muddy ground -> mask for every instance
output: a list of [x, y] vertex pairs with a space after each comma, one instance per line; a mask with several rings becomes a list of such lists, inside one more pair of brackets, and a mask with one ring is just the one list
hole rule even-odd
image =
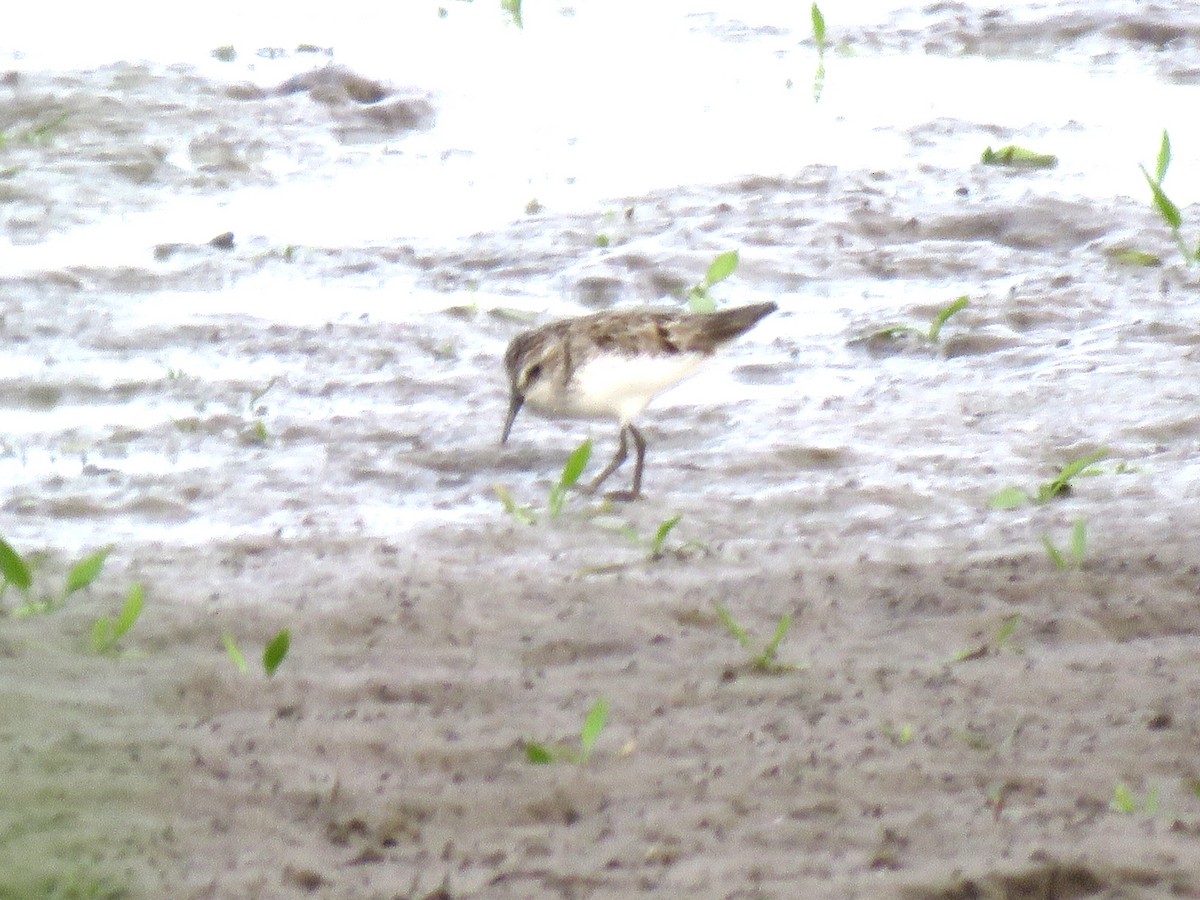
[[[1006, 144], [1006, 123], [942, 121], [914, 136], [914, 157], [861, 172], [824, 165], [612, 199], [621, 221], [532, 208], [509, 226], [439, 247], [415, 237], [380, 245], [294, 247], [242, 232], [213, 246], [164, 238], [137, 265], [71, 262], [5, 276], [0, 286], [4, 416], [0, 533], [25, 554], [43, 552], [33, 596], [53, 595], [73, 558], [114, 543], [102, 577], [51, 615], [17, 616], [23, 599], [10, 588], [0, 626], [0, 897], [1011, 897], [1200, 897], [1200, 603], [1196, 279], [1144, 196], [1076, 197], [1048, 172], [923, 162], [930, 134]], [[285, 91], [210, 83], [187, 71], [124, 64], [79, 74], [14, 73], [0, 87], [6, 132], [53, 123], [55, 133], [3, 146], [5, 229], [14, 248], [186, 195], [271, 183], [278, 155], [337, 163], [336, 150], [435, 127], [437, 98], [333, 77]], [[777, 299], [782, 308], [718, 362], [648, 412], [647, 499], [616, 507], [574, 496], [557, 520], [545, 513], [546, 494], [570, 450], [589, 432], [606, 455], [616, 428], [521, 419], [507, 448], [496, 445], [507, 399], [498, 361], [508, 340], [532, 320], [472, 302], [479, 287], [521, 309], [658, 301], [693, 282], [730, 245], [743, 256], [724, 303]], [[932, 53], [1048, 51], [1031, 33], [1122, 54], [1177, 49], [1162, 77], [1185, 71], [1199, 33], [1185, 21], [1168, 34], [1065, 5], [1046, 13], [1045, 28], [942, 6], [928, 10]], [[332, 291], [366, 276], [398, 298], [391, 315], [315, 315], [310, 322], [227, 308], [220, 295], [251, 282], [278, 293], [309, 280]], [[997, 491], [1049, 482], [1064, 464], [1103, 449], [1107, 456], [1052, 503], [990, 509]], [[93, 619], [116, 611], [131, 582], [146, 586], [146, 611], [113, 657], [89, 649]], [[526, 742], [571, 743], [598, 697], [610, 713], [589, 761], [531, 765]], [[716, 615], [720, 603], [761, 643], [792, 614], [775, 673], [759, 673]], [[938, 341], [875, 334], [889, 324], [922, 326], [960, 294], [971, 306], [948, 321]], [[264, 643], [288, 627], [292, 650], [272, 678], [257, 663]], [[444, 312], [404, 314], [407, 286], [445, 296]], [[1161, 255], [1158, 266], [1121, 265], [1108, 251], [1127, 245]], [[532, 508], [532, 526], [503, 511], [495, 483]], [[1088, 539], [1081, 561], [1070, 558], [1069, 533], [1083, 519]], [[649, 537], [673, 516], [681, 518], [655, 559]], [[222, 642], [234, 635], [251, 664], [239, 673]], [[1067, 569], [1053, 565], [1042, 536], [1063, 549]]]

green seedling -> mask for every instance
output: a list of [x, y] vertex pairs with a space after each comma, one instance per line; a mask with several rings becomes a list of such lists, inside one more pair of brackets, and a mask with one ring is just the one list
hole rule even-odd
[[1115, 785], [1113, 797], [1108, 807], [1113, 811], [1128, 815], [1139, 814], [1152, 816], [1158, 811], [1159, 801], [1159, 793], [1158, 788], [1152, 785], [1140, 799], [1125, 783], [1119, 782]]
[[[267, 428], [262, 418], [256, 418], [251, 424], [241, 432], [241, 440], [246, 443], [262, 445], [266, 443], [269, 436]], [[274, 376], [267, 382], [265, 386], [251, 394], [248, 399], [247, 407], [251, 414], [260, 417], [267, 411], [258, 404], [279, 380], [278, 376]]]
[[506, 486], [497, 483], [493, 485], [493, 491], [502, 504], [506, 512], [513, 516], [516, 520], [526, 525], [534, 525], [538, 521], [531, 505], [519, 505]]
[[589, 763], [597, 742], [607, 723], [608, 707], [607, 702], [602, 696], [593, 705], [586, 716], [580, 734], [578, 751], [573, 748], [525, 741], [524, 748], [527, 761], [533, 764], [543, 765], [558, 761], [563, 761], [583, 765]]
[[1170, 229], [1179, 251], [1189, 266], [1200, 261], [1200, 246], [1194, 251], [1190, 250], [1184, 241], [1181, 233], [1182, 223], [1182, 216], [1178, 207], [1166, 194], [1162, 186], [1171, 162], [1171, 145], [1168, 131], [1164, 129], [1156, 162], [1155, 174], [1152, 176], [1141, 163], [1139, 167], [1151, 191], [1153, 202], [1164, 221]]
[[242, 432], [242, 440], [246, 443], [251, 444], [262, 445], [267, 442], [269, 435], [265, 424], [261, 419], [257, 419]]
[[662, 522], [659, 526], [650, 542], [648, 559], [656, 562], [664, 557], [664, 546], [668, 536], [681, 520], [682, 514], [677, 514]]
[[867, 339], [868, 341], [893, 340], [905, 335], [911, 334], [932, 344], [937, 344], [940, 338], [941, 331], [949, 319], [969, 306], [969, 296], [963, 295], [939, 310], [934, 316], [929, 326], [924, 330], [911, 326], [893, 326], [874, 332]]
[[956, 736], [959, 737], [968, 748], [981, 751], [988, 750], [992, 748], [991, 742], [986, 734], [970, 727], [966, 727], [956, 732]]
[[[547, 497], [546, 511], [549, 518], [554, 519], [560, 516], [564, 508], [569, 491], [576, 486], [591, 457], [592, 451], [592, 442], [589, 437], [571, 453], [566, 462], [558, 480], [551, 488]], [[493, 484], [493, 491], [506, 511], [522, 524], [533, 525], [537, 523], [538, 517], [536, 510], [532, 505], [518, 503], [507, 487], [501, 484]]]
[[735, 250], [718, 255], [710, 265], [704, 278], [689, 290], [687, 296], [689, 306], [693, 312], [702, 313], [710, 313], [716, 309], [716, 301], [711, 297], [710, 289], [733, 274], [739, 263], [739, 252]]
[[1020, 613], [1013, 613], [1003, 619], [991, 641], [960, 651], [950, 661], [954, 663], [981, 659], [989, 655], [998, 655], [1012, 649], [1012, 640], [1021, 621]]
[[586, 567], [578, 571], [577, 577], [586, 577], [611, 574], [629, 569], [633, 567], [655, 563], [670, 555], [682, 560], [694, 551], [702, 551], [706, 548], [701, 542], [690, 541], [668, 548], [667, 539], [682, 519], [681, 515], [677, 514], [659, 524], [653, 536], [648, 539], [643, 538], [632, 525], [626, 522], [609, 523], [597, 520], [598, 526], [621, 535], [632, 543], [646, 548], [646, 556], [641, 560], [622, 562]]
[[31, 145], [47, 145], [69, 116], [65, 112], [50, 120], [39, 125], [34, 125], [13, 134], [5, 132], [0, 132], [0, 149], [11, 143]]
[[[273, 676], [288, 654], [291, 642], [289, 629], [283, 627], [264, 648], [261, 661], [264, 674], [269, 678]], [[249, 666], [245, 656], [232, 633], [225, 630], [221, 636], [227, 655], [234, 666], [241, 674], [248, 674]]]
[[824, 17], [818, 5], [814, 2], [811, 7], [811, 16], [813, 33], [818, 55], [818, 63], [813, 82], [813, 95], [814, 103], [819, 102], [823, 89], [826, 74], [824, 60], [826, 45], [826, 27]]
[[6, 541], [0, 538], [0, 575], [3, 579], [0, 589], [0, 598], [3, 597], [10, 585], [16, 588], [23, 593], [28, 591], [32, 585], [32, 573], [27, 563]]
[[969, 306], [969, 298], [964, 295], [942, 309], [934, 317], [928, 330], [927, 337], [930, 342], [936, 344], [939, 339], [942, 328], [951, 317]]
[[519, 29], [523, 29], [522, 4], [522, 0], [501, 0], [501, 9], [508, 17], [511, 22]]
[[1013, 509], [1031, 503], [1038, 505], [1043, 505], [1060, 496], [1064, 496], [1070, 493], [1073, 480], [1078, 477], [1091, 477], [1103, 474], [1103, 470], [1093, 465], [1108, 455], [1107, 449], [1101, 449], [1091, 454], [1076, 459], [1064, 465], [1056, 477], [1040, 485], [1033, 495], [1019, 488], [1011, 487], [1004, 489], [992, 496], [989, 502], [989, 508], [997, 510]]
[[556, 518], [561, 514], [568, 491], [577, 484], [591, 457], [592, 451], [592, 441], [588, 437], [570, 455], [563, 469], [559, 480], [550, 490], [547, 501], [547, 510], [550, 518]]
[[719, 620], [749, 655], [750, 659], [747, 666], [751, 671], [762, 674], [778, 674], [803, 670], [803, 666], [791, 663], [785, 663], [778, 660], [778, 650], [793, 621], [792, 614], [786, 614], [781, 617], [771, 639], [761, 647], [757, 646], [753, 635], [736, 620], [728, 608], [719, 602], [714, 602], [714, 608]]
[[1151, 253], [1124, 246], [1118, 246], [1106, 249], [1105, 254], [1111, 261], [1117, 264], [1138, 267], [1157, 267], [1163, 264], [1162, 258], [1156, 254]]
[[66, 583], [62, 594], [57, 596], [48, 596], [41, 599], [31, 599], [13, 611], [15, 616], [24, 617], [52, 613], [61, 608], [72, 594], [89, 587], [99, 575], [106, 559], [113, 548], [110, 545], [80, 560], [72, 566], [68, 573]]
[[1056, 155], [1039, 153], [1014, 145], [1010, 145], [994, 151], [990, 146], [986, 148], [981, 157], [981, 162], [986, 165], [1002, 166], [1017, 168], [1036, 168], [1041, 169], [1057, 167], [1058, 159]]
[[230, 632], [226, 631], [222, 636], [223, 641], [228, 657], [241, 674], [247, 674], [249, 670], [248, 664], [235, 638]]
[[276, 635], [265, 647], [262, 658], [262, 666], [265, 674], [268, 678], [273, 676], [286, 657], [290, 648], [290, 633], [287, 628], [283, 628]]
[[1073, 524], [1068, 548], [1065, 553], [1058, 548], [1048, 534], [1042, 534], [1041, 539], [1050, 559], [1059, 570], [1079, 570], [1082, 566], [1086, 553], [1086, 546], [1087, 540], [1085, 519], [1078, 519]]
[[905, 746], [911, 743], [915, 735], [915, 731], [911, 723], [905, 723], [897, 728], [891, 721], [887, 721], [881, 726], [881, 730], [885, 737], [894, 744], [898, 746]]
[[100, 654], [111, 654], [115, 652], [117, 643], [131, 630], [141, 614], [144, 602], [144, 592], [141, 584], [134, 584], [130, 589], [121, 611], [115, 620], [106, 616], [98, 618], [94, 624], [91, 637], [93, 649]]

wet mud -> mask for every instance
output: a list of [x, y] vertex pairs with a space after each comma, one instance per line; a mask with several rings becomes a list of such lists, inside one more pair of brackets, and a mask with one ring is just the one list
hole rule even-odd
[[[0, 733], [9, 796], [0, 812], [0, 896], [211, 897], [1116, 897], [1200, 896], [1198, 467], [1196, 276], [1145, 196], [1076, 194], [1051, 171], [948, 164], [929, 148], [1001, 125], [936, 120], [902, 135], [912, 154], [866, 169], [821, 164], [610, 199], [617, 216], [531, 208], [506, 226], [441, 244], [415, 233], [380, 243], [301, 245], [239, 229], [157, 235], [136, 259], [62, 258], [0, 277], [0, 534], [25, 554], [40, 553], [34, 596], [57, 592], [73, 559], [112, 543], [103, 575], [52, 615], [18, 616], [23, 598], [11, 587], [0, 602]], [[437, 130], [437, 96], [336, 68], [253, 86], [217, 83], [178, 68], [118, 64], [88, 73], [13, 73], [0, 86], [0, 217], [14, 249], [186, 197], [288, 182], [302, 166], [352, 167], [362, 151]], [[781, 309], [646, 414], [646, 500], [617, 506], [573, 495], [556, 519], [545, 504], [568, 453], [589, 433], [607, 459], [617, 427], [522, 418], [505, 448], [497, 444], [508, 398], [499, 359], [513, 335], [552, 316], [678, 296], [732, 245], [742, 254], [736, 277], [714, 291], [728, 304], [777, 300]], [[1064, 4], [1026, 22], [942, 4], [924, 10], [919, 51], [905, 38], [904, 17], [848, 35], [860, 51], [1067, 57], [1161, 53], [1159, 78], [1177, 82], [1197, 49], [1188, 21], [1161, 26]], [[146, 586], [146, 610], [113, 659], [89, 649], [94, 618], [115, 614], [131, 582]], [[610, 714], [589, 761], [531, 765], [527, 742], [571, 745], [598, 697]], [[1105, 457], [1050, 503], [991, 508], [1003, 488], [1035, 492], [1067, 463], [1104, 449]], [[760, 652], [784, 616], [794, 617], [772, 672], [761, 672], [720, 619], [728, 609]], [[292, 648], [273, 678], [258, 663], [265, 643], [287, 627]], [[729, 41], [783, 39], [726, 21], [693, 21]], [[1159, 266], [1123, 266], [1109, 251], [1129, 245], [1161, 256]], [[970, 298], [933, 341], [920, 333], [957, 296]], [[497, 483], [537, 521], [505, 512]], [[1068, 549], [1076, 521], [1088, 535], [1081, 560]], [[226, 635], [244, 650], [247, 673], [230, 661]]]

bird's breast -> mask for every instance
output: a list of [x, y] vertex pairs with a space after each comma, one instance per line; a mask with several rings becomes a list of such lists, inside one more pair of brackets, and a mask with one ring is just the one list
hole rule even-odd
[[707, 357], [699, 353], [683, 353], [647, 355], [614, 353], [597, 355], [578, 365], [566, 383], [550, 380], [531, 387], [525, 399], [535, 410], [545, 415], [588, 418], [615, 418], [622, 422], [629, 422], [642, 411], [654, 397], [683, 380], [695, 371]]

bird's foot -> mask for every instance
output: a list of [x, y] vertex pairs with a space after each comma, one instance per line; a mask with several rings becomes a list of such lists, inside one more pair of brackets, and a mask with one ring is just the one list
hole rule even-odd
[[641, 499], [643, 496], [640, 491], [628, 490], [622, 490], [620, 491], [611, 491], [606, 493], [605, 497], [610, 500], [618, 502], [629, 502]]

